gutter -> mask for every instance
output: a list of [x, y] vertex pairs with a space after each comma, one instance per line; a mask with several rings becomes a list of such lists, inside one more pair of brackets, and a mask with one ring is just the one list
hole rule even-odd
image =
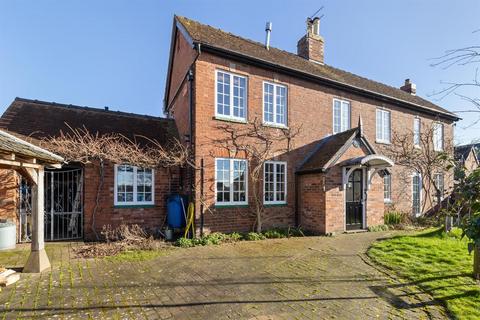
[[386, 95], [330, 79], [324, 77], [318, 76], [296, 69], [287, 67], [261, 59], [226, 49], [217, 47], [196, 41], [195, 43], [202, 45], [204, 51], [210, 52], [218, 55], [237, 59], [243, 62], [247, 62], [256, 66], [265, 67], [278, 71], [280, 70], [284, 73], [309, 80], [314, 80], [333, 88], [342, 89], [346, 89], [352, 92], [368, 97], [372, 97], [386, 102], [399, 104], [408, 109], [415, 111], [420, 111], [433, 116], [440, 116], [448, 120], [455, 121], [461, 120], [462, 119], [452, 114], [442, 112], [417, 104], [409, 102]]

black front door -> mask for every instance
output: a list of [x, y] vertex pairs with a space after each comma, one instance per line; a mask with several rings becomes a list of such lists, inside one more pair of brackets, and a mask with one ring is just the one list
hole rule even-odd
[[363, 206], [362, 202], [363, 192], [363, 180], [362, 169], [355, 169], [351, 174], [348, 180], [346, 188], [346, 230], [351, 230], [362, 229], [363, 223]]

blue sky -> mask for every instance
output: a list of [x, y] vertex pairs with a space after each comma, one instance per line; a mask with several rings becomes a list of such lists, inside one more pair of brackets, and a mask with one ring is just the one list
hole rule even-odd
[[[263, 41], [265, 21], [273, 22], [271, 45], [295, 53], [297, 40], [305, 33], [305, 18], [324, 5], [321, 32], [326, 41], [325, 58], [327, 64], [397, 87], [410, 77], [417, 85], [417, 93], [453, 111], [463, 110], [471, 106], [455, 96], [450, 96], [438, 101], [439, 96], [429, 96], [445, 87], [445, 81], [468, 81], [474, 79], [475, 66], [453, 67], [445, 70], [431, 67], [432, 59], [449, 49], [480, 43], [480, 32], [471, 33], [479, 28], [480, 1], [414, 0], [390, 1], [379, 0], [269, 1], [209, 1], [193, 0], [189, 1], [69, 0], [0, 0], [0, 113], [4, 110], [16, 96], [28, 98], [97, 107], [108, 106], [112, 109], [146, 114], [161, 115], [173, 14], [183, 15], [254, 40]], [[464, 143], [480, 137], [480, 124], [471, 126], [474, 116], [460, 113], [466, 119], [457, 124], [456, 141]], [[479, 97], [478, 90], [471, 89], [462, 93]]]

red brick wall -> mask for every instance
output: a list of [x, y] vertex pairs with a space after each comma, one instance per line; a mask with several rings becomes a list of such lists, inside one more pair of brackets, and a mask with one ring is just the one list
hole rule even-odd
[[[159, 169], [154, 171], [155, 186], [154, 207], [148, 207], [118, 208], [114, 206], [114, 165], [105, 165], [104, 184], [100, 192], [99, 205], [95, 217], [95, 229], [99, 235], [104, 225], [109, 225], [116, 227], [122, 224], [137, 224], [154, 232], [164, 226], [166, 214], [166, 198], [173, 192], [178, 191], [178, 172], [176, 169], [172, 171]], [[100, 180], [99, 167], [95, 165], [87, 165], [84, 170], [84, 177], [85, 181], [84, 192], [84, 238], [87, 240], [95, 240], [95, 236], [92, 230], [92, 222], [97, 193], [98, 184]]]
[[326, 178], [325, 174], [319, 173], [314, 174], [309, 174], [298, 176], [299, 198], [298, 205], [299, 221], [299, 225], [302, 229], [313, 232], [315, 234], [326, 234], [326, 211], [324, 183]]
[[[274, 225], [282, 223], [289, 225], [294, 224], [294, 171], [312, 148], [314, 142], [332, 133], [332, 113], [333, 97], [349, 100], [351, 104], [351, 127], [357, 126], [358, 118], [362, 116], [365, 135], [377, 150], [381, 151], [383, 146], [375, 141], [375, 113], [377, 106], [391, 110], [392, 131], [409, 132], [413, 129], [413, 119], [419, 115], [424, 122], [432, 122], [435, 118], [391, 104], [316, 84], [285, 75], [202, 52], [195, 64], [195, 134], [196, 160], [198, 166], [202, 157], [205, 161], [205, 181], [206, 203], [205, 225], [207, 230], [229, 231], [242, 230], [253, 226], [255, 218], [248, 216], [249, 210], [245, 208], [214, 208], [214, 157], [225, 156], [220, 147], [212, 145], [212, 137], [218, 137], [224, 134], [215, 127], [224, 121], [215, 119], [215, 72], [217, 68], [248, 76], [248, 121], [252, 122], [255, 118], [262, 119], [263, 80], [278, 82], [288, 87], [288, 122], [290, 126], [302, 125], [302, 133], [292, 141], [293, 150], [287, 154], [279, 155], [279, 159], [288, 160], [288, 185], [287, 206], [279, 208], [268, 208], [267, 212], [271, 217], [270, 223]], [[406, 185], [396, 177], [402, 169], [397, 165], [393, 168], [392, 189], [392, 197], [395, 204], [407, 211], [411, 210], [411, 200], [401, 188]], [[445, 138], [453, 138], [453, 127], [450, 122], [445, 122]], [[185, 117], [176, 117], [179, 128], [185, 124]], [[327, 221], [332, 226], [339, 225], [341, 222]], [[246, 125], [238, 123], [231, 126], [239, 128]], [[196, 205], [197, 218], [199, 213], [199, 201]], [[200, 180], [198, 171], [196, 181]]]

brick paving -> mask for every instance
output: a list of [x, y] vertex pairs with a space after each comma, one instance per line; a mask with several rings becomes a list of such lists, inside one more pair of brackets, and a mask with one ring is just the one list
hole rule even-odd
[[[215, 246], [171, 250], [169, 254], [149, 261], [133, 262], [121, 262], [105, 259], [74, 259], [71, 253], [71, 246], [77, 244], [49, 244], [47, 250], [52, 260], [52, 270], [38, 275], [23, 274], [20, 281], [0, 292], [0, 319], [30, 318], [77, 319], [310, 319], [445, 319], [444, 309], [427, 295], [411, 284], [402, 282], [371, 266], [364, 253], [371, 242], [390, 233], [364, 233], [337, 236], [332, 238], [318, 237], [245, 242]], [[28, 250], [0, 253], [0, 262], [9, 266], [21, 266], [26, 257]]]

